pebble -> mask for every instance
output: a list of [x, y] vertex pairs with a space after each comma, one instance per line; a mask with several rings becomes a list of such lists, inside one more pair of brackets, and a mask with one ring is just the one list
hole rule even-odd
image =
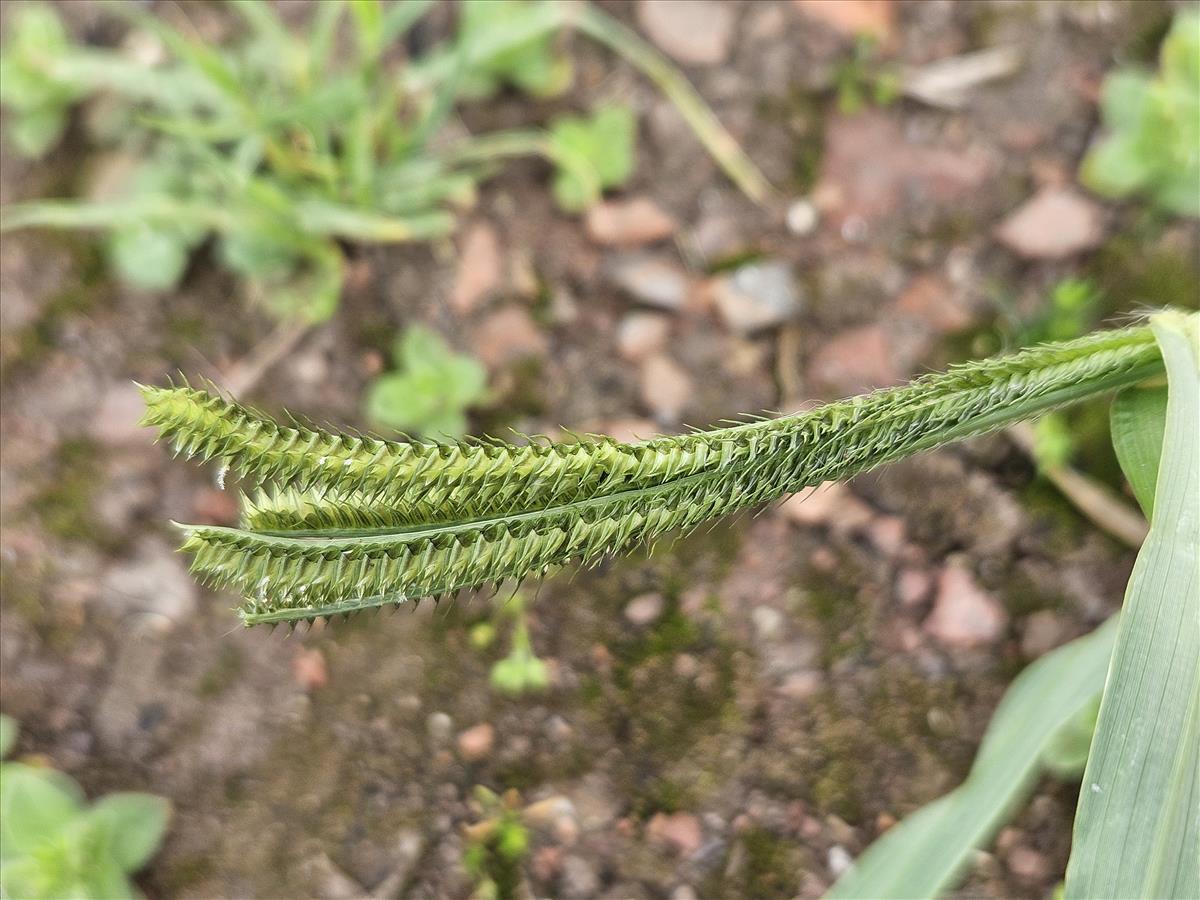
[[303, 690], [310, 692], [324, 687], [328, 681], [328, 671], [324, 656], [318, 648], [306, 649], [300, 647], [293, 657], [291, 665], [293, 679]]
[[866, 527], [867, 535], [872, 544], [882, 553], [888, 556], [895, 556], [904, 545], [907, 529], [904, 520], [897, 516], [883, 515], [875, 517]]
[[737, 334], [747, 335], [788, 322], [798, 314], [801, 308], [801, 300], [799, 290], [788, 264], [780, 262], [758, 262], [744, 265], [728, 275], [719, 277], [712, 282], [712, 295], [718, 311], [727, 327]]
[[812, 234], [816, 229], [819, 222], [819, 213], [815, 205], [809, 199], [801, 199], [792, 203], [787, 210], [785, 219], [787, 228], [795, 236], [806, 236]]
[[460, 755], [467, 761], [478, 761], [488, 756], [492, 751], [495, 740], [495, 730], [491, 724], [485, 722], [469, 728], [458, 735], [457, 744]]
[[1050, 874], [1050, 864], [1046, 856], [1040, 852], [1026, 846], [1018, 845], [1012, 849], [1007, 858], [1007, 865], [1010, 871], [1020, 879], [1031, 882], [1041, 882]]
[[464, 237], [459, 257], [459, 263], [450, 297], [450, 306], [461, 315], [473, 311], [480, 302], [499, 287], [503, 272], [503, 265], [499, 240], [495, 229], [488, 222], [477, 222], [471, 226]]
[[927, 570], [909, 567], [901, 570], [897, 576], [896, 587], [896, 596], [902, 605], [910, 607], [918, 605], [927, 597], [932, 586], [932, 579]]
[[849, 37], [868, 36], [885, 43], [892, 37], [895, 20], [895, 10], [893, 0], [793, 0], [793, 2], [807, 17], [821, 22], [843, 35]]
[[1007, 614], [997, 600], [979, 586], [972, 574], [961, 561], [951, 561], [941, 573], [933, 609], [923, 625], [925, 631], [945, 645], [958, 648], [969, 648], [992, 642], [1001, 636], [1007, 624]]
[[449, 739], [453, 729], [453, 720], [447, 713], [440, 711], [431, 712], [426, 721], [427, 732], [435, 744], [445, 744]]
[[962, 331], [974, 322], [973, 311], [946, 280], [936, 275], [926, 273], [915, 276], [896, 300], [895, 307], [897, 312], [914, 320], [935, 333], [946, 335]]
[[672, 814], [656, 813], [646, 825], [646, 834], [650, 842], [670, 848], [683, 857], [689, 856], [699, 849], [703, 839], [701, 824], [697, 817], [689, 813], [680, 812]]
[[852, 493], [845, 484], [838, 482], [828, 482], [813, 489], [794, 494], [782, 503], [779, 508], [780, 512], [787, 520], [804, 527], [829, 526], [843, 533], [857, 530], [867, 525], [875, 516], [869, 506]]
[[491, 369], [499, 368], [522, 359], [542, 355], [546, 352], [548, 344], [546, 337], [538, 327], [527, 310], [516, 306], [510, 306], [490, 314], [475, 331], [473, 346], [480, 359]]
[[665, 315], [639, 312], [629, 314], [622, 319], [617, 328], [617, 342], [619, 355], [627, 361], [637, 363], [660, 351], [665, 347], [670, 329], [670, 320]]
[[640, 371], [640, 394], [642, 401], [658, 421], [664, 424], [679, 423], [682, 414], [693, 394], [692, 382], [686, 372], [666, 355], [656, 354], [643, 362]]
[[658, 47], [681, 63], [692, 65], [714, 65], [727, 59], [731, 50], [735, 21], [734, 9], [722, 0], [640, 0], [637, 10], [638, 25]]
[[670, 900], [699, 900], [697, 892], [690, 885], [684, 884], [676, 887], [670, 894]]
[[662, 594], [652, 592], [639, 595], [631, 600], [625, 608], [624, 613], [626, 619], [632, 624], [638, 627], [645, 627], [657, 621], [662, 615], [664, 608], [664, 599]]
[[783, 614], [772, 606], [760, 605], [754, 608], [751, 614], [751, 620], [758, 638], [763, 641], [775, 640], [782, 634], [784, 622]]
[[858, 394], [877, 388], [895, 384], [904, 378], [905, 372], [896, 357], [888, 332], [880, 324], [870, 324], [843, 331], [823, 343], [812, 357], [808, 369], [808, 376], [812, 381], [845, 395]]
[[594, 205], [587, 212], [585, 226], [588, 236], [594, 243], [606, 246], [633, 247], [663, 240], [672, 236], [678, 227], [676, 220], [650, 199], [645, 197], [634, 197], [629, 199], [608, 201]]
[[824, 682], [822, 674], [815, 670], [804, 670], [786, 676], [778, 690], [781, 695], [796, 700], [804, 700], [814, 696], [822, 689]]
[[1007, 216], [996, 229], [995, 235], [1002, 244], [1021, 257], [1032, 259], [1063, 259], [1098, 246], [1104, 238], [1102, 210], [1098, 205], [1070, 187], [1049, 186], [1043, 189]]
[[638, 302], [668, 311], [678, 311], [684, 306], [690, 291], [690, 279], [684, 271], [674, 264], [652, 257], [637, 255], [615, 259], [608, 267], [609, 278], [619, 288]]
[[835, 878], [839, 877], [847, 871], [853, 863], [853, 859], [849, 852], [842, 846], [836, 844], [830, 847], [827, 856], [827, 863], [829, 871]]

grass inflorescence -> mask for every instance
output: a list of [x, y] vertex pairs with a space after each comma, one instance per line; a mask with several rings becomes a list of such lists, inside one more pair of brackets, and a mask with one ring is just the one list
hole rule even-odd
[[186, 456], [217, 462], [260, 486], [245, 500], [241, 527], [183, 526], [194, 572], [211, 585], [234, 588], [246, 597], [239, 611], [245, 623], [291, 622], [450, 594], [475, 586], [543, 574], [567, 562], [593, 563], [607, 555], [830, 480], [843, 479], [907, 455], [999, 428], [1053, 408], [1162, 373], [1162, 362], [1149, 327], [1135, 326], [1041, 346], [920, 377], [906, 385], [824, 405], [807, 412], [630, 444], [586, 434], [571, 442], [514, 444], [485, 439], [450, 443], [389, 441], [366, 435], [331, 432], [294, 420], [283, 423], [215, 394], [186, 385], [142, 388], [148, 409], [144, 420]]

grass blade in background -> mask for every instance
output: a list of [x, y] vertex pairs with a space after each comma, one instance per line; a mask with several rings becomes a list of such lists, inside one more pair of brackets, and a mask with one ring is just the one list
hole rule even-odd
[[1073, 850], [1066, 878], [1067, 897], [1195, 897], [1200, 896], [1200, 700], [1200, 471], [1200, 329], [1194, 316], [1168, 312], [1151, 319], [1167, 367], [1169, 394], [1151, 529], [1130, 579], [1075, 822]]
[[830, 898], [932, 898], [953, 884], [971, 857], [973, 849], [986, 845], [1030, 792], [1050, 750], [1056, 752], [1063, 729], [1077, 729], [1080, 715], [1087, 713], [1099, 695], [1116, 633], [1115, 618], [1090, 634], [1062, 646], [1033, 663], [1017, 677], [1001, 701], [989, 725], [968, 778], [960, 787], [909, 816], [869, 847], [826, 896]]

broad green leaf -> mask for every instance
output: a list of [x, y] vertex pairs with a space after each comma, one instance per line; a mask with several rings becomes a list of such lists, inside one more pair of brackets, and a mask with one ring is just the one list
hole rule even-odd
[[0, 714], [0, 759], [6, 758], [12, 750], [15, 745], [19, 732], [19, 726], [16, 720], [9, 716]]
[[1138, 125], [1148, 102], [1148, 95], [1151, 83], [1150, 78], [1142, 72], [1131, 70], [1119, 70], [1106, 77], [1102, 88], [1101, 109], [1106, 123], [1112, 128], [1132, 129]]
[[108, 852], [123, 872], [132, 873], [143, 867], [154, 855], [161, 844], [171, 812], [170, 803], [164, 798], [144, 793], [124, 792], [106, 795], [88, 811], [88, 817], [105, 829], [108, 835]]
[[1030, 665], [1009, 687], [990, 722], [969, 776], [959, 788], [904, 819], [871, 845], [826, 896], [833, 898], [933, 898], [952, 884], [969, 861], [974, 850], [985, 845], [1011, 815], [1032, 788], [1047, 754], [1062, 742], [1062, 729], [1079, 729], [1079, 717], [1092, 707], [1101, 689], [1116, 631], [1115, 618], [1090, 634], [1058, 648]]
[[1081, 168], [1081, 179], [1088, 188], [1102, 196], [1118, 198], [1126, 196], [1147, 184], [1154, 176], [1153, 160], [1147, 158], [1137, 134], [1119, 133], [1104, 138], [1093, 147], [1085, 158]]
[[1135, 386], [1119, 392], [1114, 399], [1110, 414], [1112, 441], [1117, 458], [1140, 506], [1148, 519], [1152, 518], [1155, 492], [1165, 426], [1168, 396], [1167, 386]]
[[1200, 315], [1168, 311], [1150, 319], [1168, 370], [1167, 414], [1150, 530], [1130, 578], [1090, 756], [1083, 779], [1066, 882], [1066, 897], [1200, 897], [1200, 816], [1196, 815], [1200, 784], [1200, 598], [1200, 465]]
[[610, 105], [599, 109], [589, 118], [563, 117], [553, 123], [550, 134], [552, 153], [558, 167], [554, 185], [555, 196], [561, 207], [569, 211], [580, 211], [598, 200], [601, 189], [621, 186], [633, 171], [636, 118], [628, 106]]
[[65, 774], [49, 769], [10, 762], [0, 765], [0, 841], [5, 857], [34, 852], [37, 848], [57, 835], [82, 812], [83, 795], [77, 784]]
[[187, 265], [190, 255], [190, 243], [180, 235], [165, 227], [139, 224], [122, 228], [113, 232], [108, 243], [108, 251], [113, 266], [124, 281], [146, 290], [167, 290], [177, 285]]

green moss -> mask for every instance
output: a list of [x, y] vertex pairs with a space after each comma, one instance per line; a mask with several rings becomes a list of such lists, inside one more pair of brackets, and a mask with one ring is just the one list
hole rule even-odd
[[97, 449], [93, 443], [83, 438], [65, 441], [59, 449], [55, 463], [55, 474], [50, 483], [31, 503], [46, 531], [57, 537], [68, 540], [90, 540], [104, 545], [104, 537], [94, 518], [93, 503], [97, 485], [101, 482]]
[[739, 837], [731, 849], [723, 874], [711, 880], [704, 892], [706, 896], [733, 896], [758, 898], [769, 900], [795, 897], [803, 865], [803, 852], [794, 839], [782, 837], [762, 827], [753, 827]]

